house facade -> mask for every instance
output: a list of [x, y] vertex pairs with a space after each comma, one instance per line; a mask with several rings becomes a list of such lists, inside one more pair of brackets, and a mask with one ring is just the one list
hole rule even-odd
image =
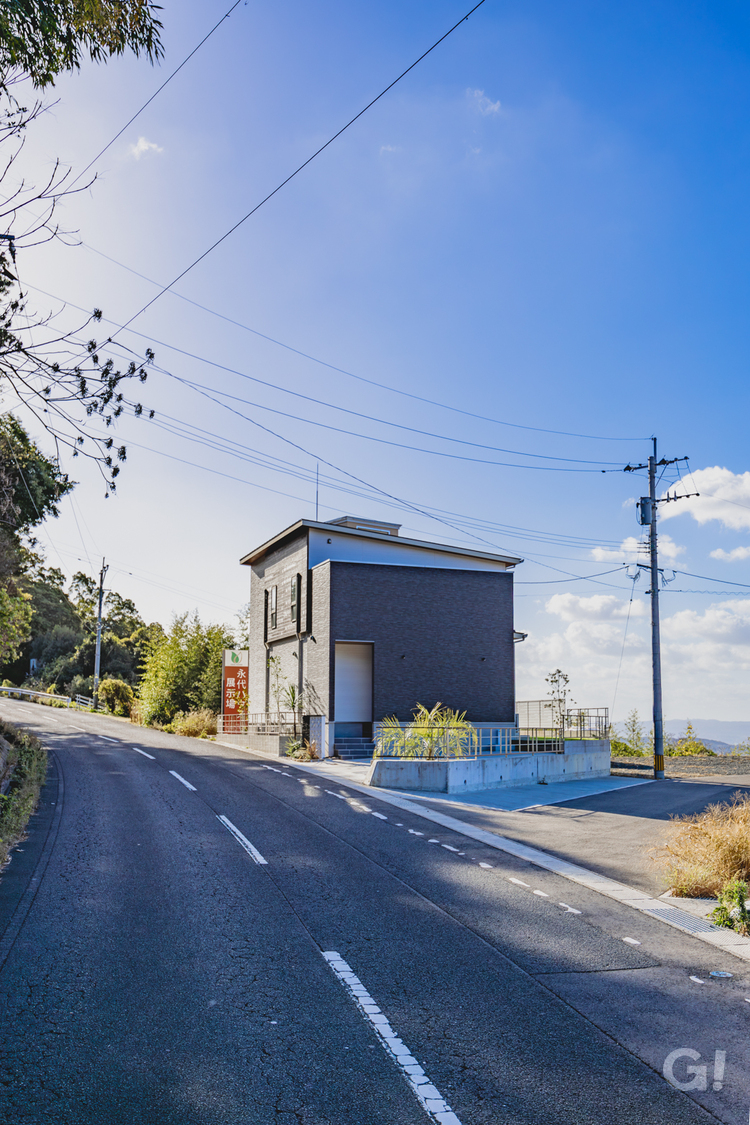
[[515, 703], [513, 603], [513, 568], [522, 561], [517, 557], [409, 539], [399, 535], [400, 525], [347, 517], [329, 522], [300, 520], [240, 559], [251, 570], [248, 688], [250, 713], [290, 711], [296, 695], [305, 714], [324, 717], [329, 732], [325, 741], [371, 737], [373, 723], [391, 715], [406, 722], [419, 702], [431, 707], [438, 702], [465, 713], [472, 722], [514, 722]]

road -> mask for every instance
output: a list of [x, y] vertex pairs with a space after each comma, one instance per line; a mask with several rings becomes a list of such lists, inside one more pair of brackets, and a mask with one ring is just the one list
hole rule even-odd
[[[699, 1125], [710, 1122], [749, 1125], [750, 979], [743, 963], [612, 900], [372, 798], [289, 767], [204, 741], [180, 738], [109, 719], [2, 700], [0, 715], [38, 732], [53, 753], [50, 776], [30, 832], [0, 881], [0, 1120], [5, 1125], [134, 1125], [457, 1125], [645, 1125]], [[674, 1062], [674, 1081], [689, 1084], [688, 1065], [699, 1067], [691, 1092], [677, 1089], [662, 1076], [666, 1057], [681, 1049], [697, 1053]], [[711, 969], [731, 970], [731, 980], [711, 981]]]

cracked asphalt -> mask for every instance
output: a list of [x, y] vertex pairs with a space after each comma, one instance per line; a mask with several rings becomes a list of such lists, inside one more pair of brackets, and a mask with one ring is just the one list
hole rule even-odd
[[[39, 733], [54, 755], [48, 782], [29, 833], [0, 879], [0, 1120], [5, 1125], [121, 1125], [413, 1125], [442, 1119], [421, 1104], [403, 1073], [321, 954], [335, 950], [345, 959], [423, 1074], [453, 1110], [445, 1125], [610, 1125], [696, 1125], [718, 1121], [746, 1125], [750, 1114], [748, 1022], [750, 1015], [750, 967], [621, 904], [351, 789], [229, 748], [151, 731], [106, 718], [1, 701], [0, 714]], [[661, 1073], [667, 1055], [682, 1048], [700, 1055], [692, 1091], [676, 1089]], [[674, 1079], [687, 1087], [694, 1059], [682, 1055], [674, 1065]], [[240, 843], [244, 836], [267, 862], [258, 864]], [[718, 982], [708, 976], [717, 968], [734, 974]], [[717, 1067], [717, 1050], [727, 1057], [723, 1075]], [[241, 835], [230, 833], [218, 816], [225, 816]], [[196, 788], [188, 791], [171, 769]]]

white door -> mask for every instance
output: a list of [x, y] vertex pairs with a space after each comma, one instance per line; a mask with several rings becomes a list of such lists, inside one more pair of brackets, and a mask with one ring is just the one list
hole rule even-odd
[[334, 701], [336, 722], [355, 722], [368, 723], [372, 721], [372, 671], [373, 649], [370, 643], [348, 643], [336, 642], [335, 647], [335, 692]]

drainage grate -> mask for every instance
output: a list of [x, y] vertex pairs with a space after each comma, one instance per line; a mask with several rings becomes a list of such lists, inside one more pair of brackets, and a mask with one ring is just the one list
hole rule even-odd
[[678, 909], [670, 907], [650, 909], [644, 912], [662, 920], [673, 923], [681, 928], [694, 933], [720, 932], [720, 928], [703, 918], [696, 917]]

